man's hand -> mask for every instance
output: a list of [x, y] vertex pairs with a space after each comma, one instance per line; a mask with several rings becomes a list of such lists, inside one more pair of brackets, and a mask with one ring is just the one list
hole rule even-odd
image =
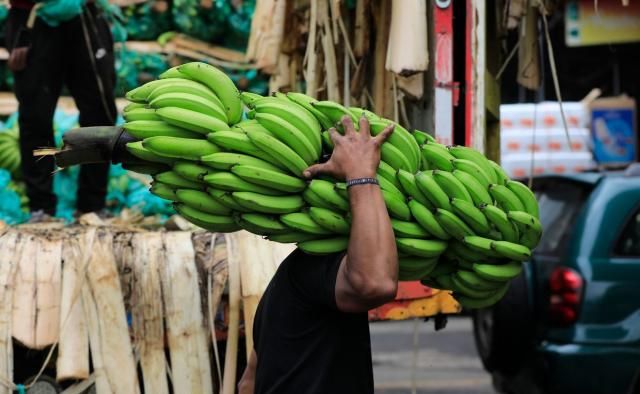
[[334, 149], [330, 159], [326, 163], [312, 165], [304, 173], [305, 177], [311, 178], [321, 173], [328, 174], [339, 180], [347, 180], [361, 178], [375, 178], [380, 159], [380, 147], [392, 133], [395, 125], [389, 125], [376, 137], [371, 137], [369, 123], [365, 116], [359, 119], [360, 131], [356, 131], [351, 117], [345, 115], [341, 120], [345, 131], [344, 135], [340, 135], [334, 127], [328, 131], [334, 144]]
[[17, 47], [12, 50], [11, 51], [8, 61], [8, 66], [11, 71], [15, 72], [23, 70], [26, 66], [29, 47]]

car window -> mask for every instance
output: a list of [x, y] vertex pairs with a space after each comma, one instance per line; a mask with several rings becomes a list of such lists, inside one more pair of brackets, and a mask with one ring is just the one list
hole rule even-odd
[[640, 257], [640, 210], [637, 210], [628, 221], [617, 242], [614, 252], [617, 256], [636, 257]]
[[535, 251], [536, 254], [560, 256], [564, 251], [570, 236], [573, 232], [573, 225], [585, 202], [591, 190], [591, 186], [585, 184], [561, 180], [551, 180], [534, 184], [534, 191], [538, 199], [540, 214], [540, 220], [543, 227], [543, 235]]

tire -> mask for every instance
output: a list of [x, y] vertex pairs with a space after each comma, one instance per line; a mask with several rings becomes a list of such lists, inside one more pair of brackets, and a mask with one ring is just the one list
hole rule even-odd
[[485, 369], [490, 372], [497, 372], [508, 375], [515, 373], [533, 350], [532, 308], [528, 298], [528, 286], [523, 272], [519, 277], [513, 279], [510, 287], [504, 298], [491, 308], [473, 311], [472, 315], [474, 339], [477, 351]]

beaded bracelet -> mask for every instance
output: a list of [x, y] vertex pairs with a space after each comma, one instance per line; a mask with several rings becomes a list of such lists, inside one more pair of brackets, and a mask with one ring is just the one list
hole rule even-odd
[[375, 178], [355, 178], [357, 179], [352, 179], [347, 181], [347, 188], [357, 185], [371, 184], [378, 185], [379, 183], [377, 179]]

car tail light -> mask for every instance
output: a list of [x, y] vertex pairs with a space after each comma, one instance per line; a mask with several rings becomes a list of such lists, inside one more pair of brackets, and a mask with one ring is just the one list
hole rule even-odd
[[569, 268], [563, 267], [557, 267], [552, 273], [550, 277], [550, 318], [552, 322], [558, 325], [569, 325], [576, 322], [583, 289], [583, 279], [577, 272]]

